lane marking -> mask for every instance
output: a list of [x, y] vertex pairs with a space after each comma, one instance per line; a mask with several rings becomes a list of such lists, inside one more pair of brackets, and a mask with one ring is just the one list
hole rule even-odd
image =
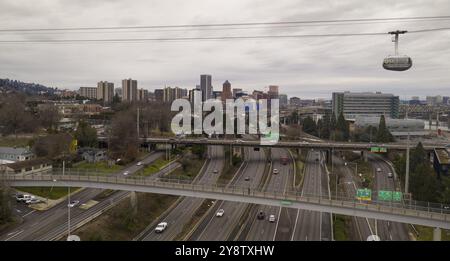
[[22, 216], [23, 217], [25, 217], [35, 212], [37, 210], [33, 210], [28, 213]]
[[21, 230], [21, 231], [14, 235], [4, 240], [7, 241], [8, 241], [13, 238], [17, 236], [23, 232], [25, 231], [23, 230]]

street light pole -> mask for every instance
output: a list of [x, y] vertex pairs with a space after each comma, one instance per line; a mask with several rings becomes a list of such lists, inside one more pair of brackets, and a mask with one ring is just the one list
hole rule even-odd
[[409, 179], [410, 159], [410, 150], [409, 146], [410, 140], [410, 134], [408, 131], [407, 140], [406, 157], [406, 164], [405, 187], [405, 192], [406, 194], [409, 193]]

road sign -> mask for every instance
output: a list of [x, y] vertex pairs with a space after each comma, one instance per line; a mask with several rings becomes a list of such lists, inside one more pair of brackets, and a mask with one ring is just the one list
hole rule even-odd
[[292, 205], [292, 202], [291, 201], [283, 200], [279, 203], [282, 205]]
[[397, 192], [393, 192], [393, 200], [396, 201], [402, 201], [403, 196], [402, 193], [403, 192], [399, 192], [395, 191]]
[[393, 195], [392, 191], [378, 191], [378, 200], [388, 201], [392, 201], [393, 197]]
[[370, 150], [372, 152], [379, 152], [379, 147], [371, 147]]
[[369, 201], [371, 200], [371, 196], [372, 192], [370, 189], [358, 189], [357, 192], [356, 198], [359, 200], [364, 200]]
[[387, 153], [387, 148], [385, 147], [371, 147], [370, 150], [371, 152], [380, 153]]

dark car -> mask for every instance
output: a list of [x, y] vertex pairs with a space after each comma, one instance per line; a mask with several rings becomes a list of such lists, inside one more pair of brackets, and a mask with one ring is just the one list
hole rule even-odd
[[265, 217], [265, 216], [264, 212], [260, 211], [257, 215], [257, 219], [259, 220], [263, 220]]

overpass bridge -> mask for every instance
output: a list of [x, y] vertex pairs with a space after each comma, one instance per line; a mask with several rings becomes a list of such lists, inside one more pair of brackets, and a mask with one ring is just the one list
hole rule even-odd
[[[257, 140], [226, 139], [188, 138], [155, 138], [140, 138], [141, 143], [148, 144], [159, 144], [182, 145], [209, 145], [236, 146], [259, 147], [293, 148], [317, 149], [351, 150], [369, 150], [373, 147], [380, 147], [385, 148], [388, 150], [406, 150], [407, 146], [405, 143], [387, 143], [383, 144], [377, 143], [349, 142], [317, 142], [295, 141], [279, 141], [275, 144], [263, 144]], [[447, 143], [423, 143], [424, 149], [432, 152], [435, 149], [442, 149], [446, 147]], [[109, 139], [105, 137], [99, 137], [99, 141], [105, 142]], [[410, 148], [414, 148], [417, 144], [411, 142]]]
[[162, 178], [151, 180], [140, 177], [117, 177], [82, 175], [36, 175], [4, 174], [0, 177], [12, 187], [83, 187], [152, 193], [220, 200], [285, 207], [353, 216], [434, 227], [438, 229], [450, 229], [450, 210], [439, 204], [395, 203], [378, 202], [374, 201], [368, 202], [360, 201], [353, 198], [327, 197], [316, 195], [306, 195], [296, 191], [263, 191], [250, 188], [241, 184], [233, 186], [222, 185], [218, 184], [212, 185], [197, 185], [185, 180], [167, 179]]

